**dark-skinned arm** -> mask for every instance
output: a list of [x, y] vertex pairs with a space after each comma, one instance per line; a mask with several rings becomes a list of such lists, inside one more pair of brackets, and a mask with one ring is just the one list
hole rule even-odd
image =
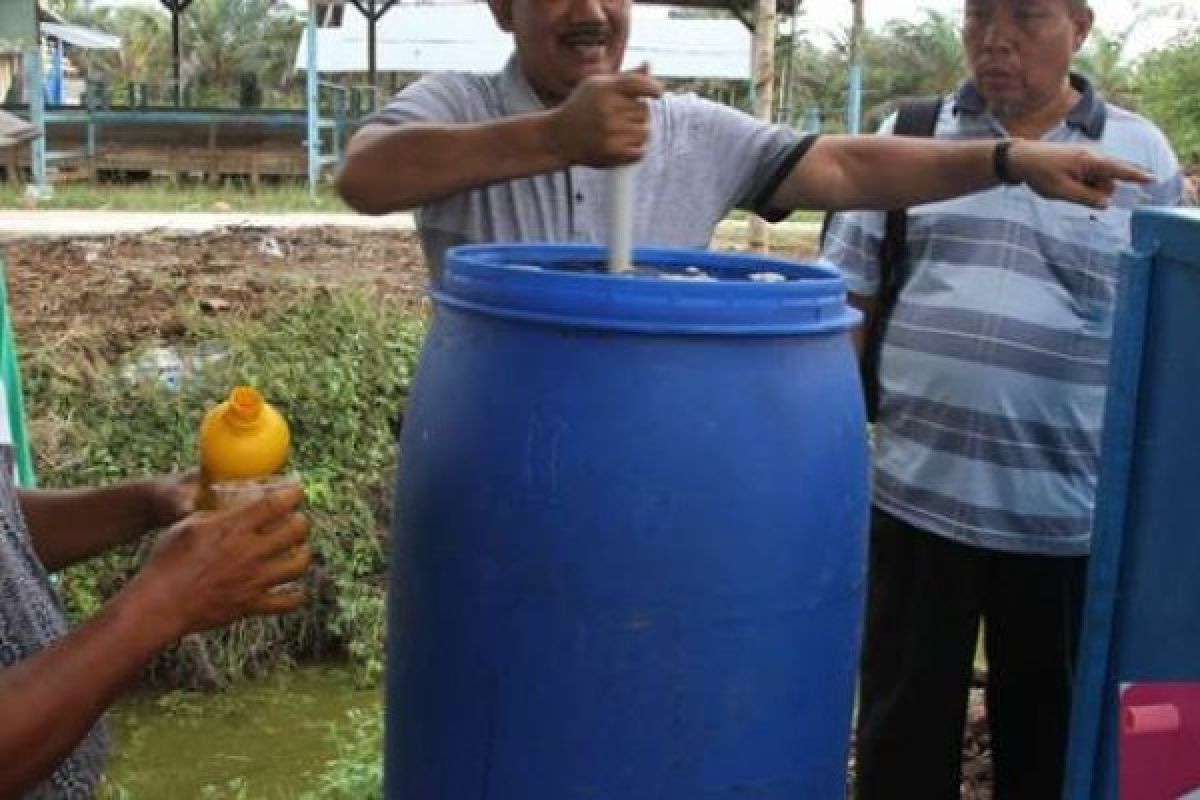
[[63, 490], [19, 490], [19, 500], [35, 551], [48, 570], [55, 571], [139, 538], [148, 532], [171, 524], [193, 509], [197, 477], [193, 473], [134, 481], [101, 489]]
[[46, 778], [77, 745], [119, 694], [135, 681], [141, 668], [158, 652], [184, 634], [216, 627], [246, 616], [279, 613], [296, 608], [305, 600], [303, 590], [279, 586], [302, 576], [311, 561], [305, 517], [293, 512], [302, 497], [299, 488], [275, 494], [260, 502], [234, 511], [195, 515], [179, 522], [165, 535], [144, 569], [95, 616], [59, 642], [0, 672], [0, 797], [16, 797]]
[[70, 753], [117, 697], [133, 683], [142, 667], [179, 635], [167, 615], [155, 613], [160, 605], [151, 586], [134, 584], [69, 636], [32, 657], [0, 671], [0, 714], [6, 723], [0, 729], [0, 797], [15, 797], [49, 775]]

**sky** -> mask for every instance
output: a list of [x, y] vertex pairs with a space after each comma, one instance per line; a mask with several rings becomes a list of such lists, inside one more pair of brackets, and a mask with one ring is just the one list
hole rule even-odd
[[[1127, 57], [1134, 58], [1167, 41], [1185, 28], [1186, 23], [1177, 17], [1182, 14], [1200, 22], [1200, 4], [1195, 0], [1090, 0], [1096, 15], [1098, 27], [1108, 32], [1122, 31], [1142, 14], [1145, 18], [1134, 30], [1127, 49]], [[963, 0], [864, 0], [864, 11], [868, 27], [879, 28], [890, 18], [917, 20], [922, 18], [925, 8], [950, 14], [957, 19], [961, 13]], [[803, 20], [813, 40], [819, 44], [828, 41], [828, 34], [850, 23], [852, 6], [850, 0], [802, 0], [805, 13]], [[158, 5], [154, 0], [93, 0], [94, 5], [120, 5], [125, 4]], [[300, 9], [306, 7], [306, 0], [288, 0]]]
[[[1128, 56], [1132, 58], [1168, 40], [1185, 28], [1185, 23], [1176, 17], [1182, 13], [1198, 20], [1197, 11], [1200, 5], [1194, 0], [1090, 0], [1096, 16], [1096, 26], [1107, 32], [1123, 31], [1142, 14], [1146, 17], [1134, 30], [1130, 40]], [[963, 0], [864, 0], [864, 13], [868, 27], [879, 28], [890, 18], [919, 20], [927, 9], [937, 10], [958, 19], [962, 14]], [[849, 0], [803, 0], [807, 25], [813, 35], [849, 24], [852, 6]]]

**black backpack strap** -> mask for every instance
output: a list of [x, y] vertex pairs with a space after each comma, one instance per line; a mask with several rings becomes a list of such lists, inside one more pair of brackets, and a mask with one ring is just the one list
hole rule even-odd
[[[897, 298], [904, 281], [903, 268], [907, 258], [907, 212], [902, 208], [888, 213], [885, 224], [885, 233], [880, 252], [881, 277], [877, 311], [887, 307], [889, 313]], [[917, 137], [930, 137], [934, 135], [942, 104], [941, 96], [922, 98], [901, 103], [898, 113], [893, 135]]]
[[[873, 313], [866, 323], [864, 347], [860, 366], [868, 419], [874, 421], [878, 409], [879, 397], [878, 371], [885, 329], [907, 277], [905, 269], [907, 258], [907, 212], [903, 209], [888, 212], [879, 256], [880, 280]], [[934, 135], [943, 100], [939, 96], [907, 101], [900, 104], [893, 135], [930, 137]], [[823, 245], [832, 215], [827, 215], [823, 224], [821, 239]]]
[[[943, 102], [942, 96], [932, 96], [911, 100], [902, 101], [899, 105], [893, 135], [933, 137]], [[885, 228], [885, 246], [889, 240], [889, 234], [894, 231], [900, 235], [899, 239], [891, 238], [893, 242], [903, 242], [906, 231], [906, 212], [902, 210], [889, 212]], [[819, 238], [819, 247], [824, 246], [831, 223], [837, 212], [829, 212], [824, 215]], [[885, 259], [881, 259], [882, 269], [889, 269]], [[884, 248], [880, 256], [886, 253]]]

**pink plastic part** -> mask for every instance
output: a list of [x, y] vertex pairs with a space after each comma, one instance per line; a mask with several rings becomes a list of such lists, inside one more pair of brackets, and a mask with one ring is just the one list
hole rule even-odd
[[1173, 733], [1178, 732], [1182, 726], [1181, 714], [1177, 706], [1173, 704], [1154, 704], [1156, 705], [1132, 706], [1126, 708], [1122, 716], [1122, 727], [1125, 734], [1134, 736]]

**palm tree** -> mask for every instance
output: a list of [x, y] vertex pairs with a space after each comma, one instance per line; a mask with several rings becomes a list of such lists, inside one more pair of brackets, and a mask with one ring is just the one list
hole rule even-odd
[[927, 9], [920, 21], [893, 20], [886, 25], [883, 34], [869, 37], [867, 42], [868, 96], [871, 102], [868, 108], [868, 118], [877, 123], [893, 111], [898, 102], [913, 98], [950, 93], [961, 83], [967, 73], [958, 23], [947, 14]]
[[57, 14], [70, 23], [100, 29], [107, 29], [106, 24], [111, 16], [111, 9], [106, 7], [93, 9], [86, 0], [44, 0], [43, 4], [46, 9]]
[[1163, 128], [1178, 154], [1187, 163], [1200, 166], [1200, 93], [1195, 92], [1200, 80], [1200, 21], [1177, 38], [1147, 56], [1137, 68], [1136, 81], [1141, 110]]
[[169, 18], [160, 10], [129, 6], [116, 9], [114, 20], [117, 32], [122, 38], [122, 47], [114, 69], [114, 75], [129, 83], [159, 83], [170, 71], [170, 49]]
[[823, 52], [809, 41], [801, 40], [797, 45], [794, 55], [793, 88], [792, 105], [800, 115], [810, 108], [817, 108], [825, 118], [822, 123], [837, 131], [843, 120], [843, 113], [846, 103], [846, 90], [848, 63], [846, 51]]
[[1087, 75], [1107, 98], [1120, 105], [1128, 107], [1135, 103], [1135, 70], [1125, 57], [1128, 42], [1141, 17], [1122, 31], [1110, 33], [1097, 29], [1093, 31], [1088, 41], [1074, 61], [1073, 68]]
[[120, 50], [79, 51], [74, 56], [75, 62], [81, 66], [89, 79], [103, 81], [112, 85], [151, 83], [158, 82], [169, 64], [167, 17], [157, 9], [132, 6], [116, 8], [92, 8], [82, 0], [49, 0], [48, 7], [61, 15], [67, 22], [106, 31], [120, 37], [122, 42]]
[[[873, 129], [905, 99], [950, 93], [965, 78], [966, 70], [958, 25], [949, 15], [926, 9], [923, 18], [916, 22], [893, 20], [880, 32], [866, 30], [862, 42], [865, 65], [865, 93], [867, 101], [864, 130]], [[832, 52], [825, 54], [810, 49], [805, 66], [798, 75], [802, 83], [824, 111], [838, 116], [846, 104], [846, 96], [849, 44], [849, 31], [843, 31], [837, 38]]]
[[[304, 22], [285, 0], [197, 0], [181, 15], [185, 84], [201, 89], [196, 101], [219, 104], [235, 101], [238, 87], [251, 74], [256, 85], [266, 89], [269, 101], [280, 102], [295, 82], [293, 65]], [[122, 38], [122, 50], [84, 53], [79, 59], [91, 78], [103, 78], [111, 84], [151, 84], [161, 89], [168, 86], [171, 67], [169, 17], [162, 9], [137, 6], [89, 9], [83, 0], [50, 0], [49, 6], [71, 22], [112, 32]]]
[[292, 82], [292, 67], [304, 22], [283, 0], [195, 0], [184, 17], [185, 82], [203, 87], [213, 99], [231, 100], [233, 88], [247, 75], [255, 75], [258, 84], [278, 93], [285, 91]]
[[902, 64], [912, 65], [914, 74], [920, 77], [919, 82], [922, 94], [935, 94], [951, 92], [963, 79], [966, 71], [961, 40], [961, 32], [958, 23], [947, 14], [927, 9], [924, 18], [916, 23], [896, 21], [889, 25], [887, 32], [894, 41], [895, 55], [900, 58]]

